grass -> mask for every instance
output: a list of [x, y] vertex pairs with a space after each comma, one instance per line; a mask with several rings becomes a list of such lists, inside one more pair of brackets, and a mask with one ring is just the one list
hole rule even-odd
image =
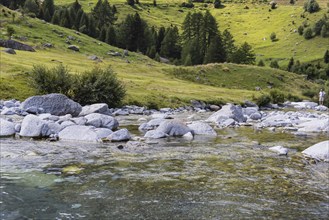
[[[27, 38], [25, 43], [35, 47], [37, 52], [16, 51], [17, 55], [11, 55], [0, 51], [0, 58], [1, 63], [0, 70], [0, 99], [7, 99], [15, 98], [22, 100], [36, 93], [29, 85], [28, 80], [29, 72], [35, 64], [42, 64], [48, 67], [52, 67], [61, 63], [68, 66], [73, 75], [90, 69], [94, 64], [103, 67], [110, 65], [125, 84], [127, 89], [127, 96], [124, 101], [125, 104], [152, 105], [160, 107], [170, 106], [175, 107], [184, 105], [193, 99], [214, 103], [232, 102], [239, 103], [269, 92], [268, 85], [270, 84], [284, 92], [304, 98], [302, 91], [306, 89], [311, 90], [318, 90], [318, 85], [305, 81], [301, 76], [274, 69], [232, 64], [213, 64], [204, 66], [188, 67], [176, 67], [156, 62], [140, 54], [130, 52], [128, 57], [113, 57], [106, 54], [109, 50], [122, 51], [122, 50], [103, 43], [84, 35], [71, 30], [60, 27], [31, 18], [20, 18], [17, 12], [10, 13], [17, 13], [15, 22], [13, 24], [10, 17], [6, 18], [0, 13], [1, 24], [0, 29], [0, 38], [6, 38], [6, 28], [9, 24], [16, 30], [15, 39]], [[65, 42], [67, 36], [72, 36], [76, 39], [71, 43], [80, 46], [80, 52], [69, 51]], [[87, 58], [91, 55], [96, 55], [103, 60], [99, 63]], [[55, 48], [45, 48], [41, 45], [51, 42]], [[195, 78], [201, 73], [207, 76], [200, 81]], [[256, 85], [264, 89], [261, 91], [255, 91]], [[0, 12], [4, 8], [0, 6]], [[63, 34], [62, 38], [59, 33]]]

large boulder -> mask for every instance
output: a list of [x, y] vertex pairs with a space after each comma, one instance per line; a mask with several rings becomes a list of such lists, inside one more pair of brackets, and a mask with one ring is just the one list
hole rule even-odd
[[80, 50], [78, 46], [74, 45], [70, 45], [69, 44], [68, 49], [78, 52], [80, 51], [78, 50]]
[[315, 119], [311, 120], [301, 123], [296, 127], [300, 128], [297, 130], [300, 132], [325, 132], [329, 133], [329, 119], [323, 119], [317, 118], [319, 119]]
[[59, 132], [58, 136], [60, 140], [70, 141], [74, 141], [93, 142], [97, 142], [101, 140], [103, 132], [96, 131], [94, 127], [90, 126], [73, 125], [65, 128], [61, 131]]
[[26, 51], [35, 52], [35, 50], [30, 46], [19, 42], [14, 40], [6, 40], [0, 39], [0, 46], [2, 47], [9, 48], [13, 49]]
[[111, 141], [127, 141], [131, 139], [131, 136], [129, 132], [126, 128], [122, 129], [121, 129], [110, 134], [107, 138], [108, 139]]
[[217, 134], [215, 130], [208, 124], [203, 122], [194, 122], [188, 125], [188, 126], [192, 131], [193, 134], [198, 135], [202, 135], [217, 136]]
[[328, 162], [329, 162], [329, 140], [325, 141], [324, 141], [311, 146], [303, 151], [302, 152], [305, 156], [313, 158], [319, 160], [324, 160]]
[[21, 125], [21, 129], [19, 135], [25, 137], [40, 137], [47, 133], [48, 129], [49, 129], [46, 122], [42, 120], [37, 116], [33, 115], [30, 114], [25, 117], [24, 118]]
[[207, 122], [214, 122], [218, 124], [220, 124], [226, 120], [230, 118], [236, 121], [237, 122], [244, 122], [246, 121], [246, 117], [244, 117], [241, 106], [237, 106], [232, 104], [228, 104], [224, 106], [223, 105], [222, 109], [216, 112], [210, 116], [207, 120]]
[[41, 96], [33, 96], [27, 99], [21, 104], [21, 108], [25, 110], [31, 108], [31, 107], [42, 108], [45, 114], [46, 113], [50, 113], [50, 114], [59, 116], [62, 115], [70, 114], [73, 116], [78, 116], [82, 109], [81, 105], [79, 103], [75, 102], [64, 95], [62, 94], [52, 93], [54, 94], [50, 94]]
[[146, 138], [152, 138], [156, 139], [168, 137], [169, 135], [161, 131], [153, 130], [149, 130], [151, 131], [147, 131], [144, 136]]
[[176, 119], [172, 120], [166, 120], [162, 122], [156, 130], [157, 132], [161, 132], [166, 134], [170, 136], [182, 136], [186, 134], [187, 133], [192, 131], [186, 124], [178, 120], [174, 120]]
[[12, 122], [6, 120], [2, 118], [0, 118], [0, 137], [6, 136], [10, 136], [15, 134], [16, 130], [15, 129], [15, 124]]
[[119, 125], [118, 121], [114, 118], [114, 117], [102, 114], [97, 113], [94, 113], [90, 114], [85, 116], [85, 117], [87, 120], [86, 125], [90, 125], [99, 128], [107, 128], [112, 130], [116, 129]]
[[108, 105], [104, 103], [96, 103], [98, 104], [94, 104], [85, 106], [82, 107], [82, 111], [80, 112], [79, 116], [85, 116], [89, 114], [95, 113], [106, 114], [108, 110]]
[[139, 126], [139, 130], [142, 131], [154, 130], [155, 129], [164, 121], [166, 120], [162, 118], [156, 118], [154, 119], [153, 119], [146, 123], [144, 123]]

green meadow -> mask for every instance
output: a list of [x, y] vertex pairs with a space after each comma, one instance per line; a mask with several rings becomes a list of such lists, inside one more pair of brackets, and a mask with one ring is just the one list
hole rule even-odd
[[[211, 103], [220, 103], [231, 102], [240, 103], [247, 99], [251, 100], [269, 92], [269, 86], [286, 94], [304, 99], [303, 91], [308, 90], [316, 91], [320, 86], [307, 80], [302, 76], [271, 68], [225, 63], [191, 67], [180, 67], [159, 63], [141, 54], [129, 52], [129, 57], [114, 57], [106, 53], [111, 50], [121, 52], [123, 49], [116, 48], [82, 34], [32, 18], [23, 17], [17, 12], [9, 12], [16, 14], [14, 21], [1, 12], [0, 38], [7, 38], [6, 29], [8, 25], [12, 26], [15, 30], [14, 38], [32, 46], [36, 48], [36, 52], [16, 51], [16, 56], [0, 51], [1, 66], [0, 71], [0, 99], [7, 99], [14, 98], [22, 100], [36, 93], [29, 85], [29, 73], [34, 65], [41, 64], [49, 67], [53, 67], [61, 63], [69, 67], [71, 74], [80, 74], [96, 65], [103, 67], [110, 65], [117, 74], [118, 78], [124, 82], [128, 93], [123, 104], [132, 104], [164, 107], [168, 106], [175, 107], [189, 103], [191, 99], [201, 100]], [[222, 9], [215, 9], [209, 4], [207, 8], [215, 15], [221, 31], [229, 27], [238, 44], [246, 41], [253, 45], [257, 58], [266, 61], [274, 58], [280, 60], [279, 64], [284, 65], [295, 52], [295, 58], [304, 61], [314, 61], [319, 60], [323, 57], [324, 49], [329, 47], [328, 39], [318, 37], [307, 41], [296, 33], [290, 32], [291, 14], [296, 15], [296, 25], [303, 21], [298, 17], [302, 10], [301, 6], [293, 6], [283, 5], [268, 13], [269, 6], [261, 4], [250, 4], [249, 10], [243, 9], [245, 4], [228, 4]], [[177, 6], [183, 1], [158, 1], [158, 7], [153, 7], [151, 0], [141, 2], [142, 4], [133, 8], [125, 4], [124, 0], [117, 0], [109, 3], [116, 5], [119, 12], [119, 21], [127, 14], [137, 10], [147, 22], [158, 27], [162, 25], [167, 26], [171, 24], [180, 25], [189, 10], [206, 10], [201, 4], [196, 4], [196, 9], [182, 9]], [[71, 43], [79, 46], [80, 52], [75, 52], [68, 49], [65, 40], [68, 35], [76, 38]], [[80, 1], [86, 11], [91, 9], [93, 0]], [[270, 43], [269, 36], [274, 30], [277, 34], [279, 41]], [[323, 15], [322, 11], [313, 15], [308, 15], [310, 19], [315, 20]], [[98, 56], [103, 62], [98, 62], [88, 59], [92, 55]], [[54, 4], [66, 6], [69, 1], [57, 0]], [[43, 47], [43, 43], [51, 43], [55, 46], [51, 48]], [[255, 91], [256, 86], [262, 88], [260, 91]], [[7, 10], [0, 5], [0, 11]], [[263, 40], [265, 36], [267, 40]]]

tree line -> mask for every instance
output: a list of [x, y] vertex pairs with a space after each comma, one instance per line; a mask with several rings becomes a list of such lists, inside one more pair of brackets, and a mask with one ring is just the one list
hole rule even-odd
[[43, 2], [36, 0], [15, 0], [10, 3], [11, 6], [20, 7], [26, 15], [39, 18], [57, 25], [76, 30], [114, 46], [132, 51], [140, 52], [154, 59], [158, 60], [163, 57], [178, 65], [194, 65], [211, 63], [216, 62], [229, 62], [247, 64], [255, 64], [255, 56], [251, 46], [247, 43], [237, 46], [231, 33], [227, 30], [220, 32], [216, 20], [208, 10], [204, 13], [198, 12], [193, 13], [189, 12], [186, 16], [182, 28], [182, 34], [180, 34], [177, 26], [162, 27], [158, 28], [149, 26], [146, 21], [142, 19], [138, 13], [127, 15], [125, 19], [120, 23], [116, 23], [117, 19], [117, 10], [115, 5], [110, 5], [109, 0], [98, 0], [96, 4], [92, 9], [90, 13], [85, 13], [78, 0], [76, 0], [68, 7], [55, 7], [54, 0], [44, 0]]

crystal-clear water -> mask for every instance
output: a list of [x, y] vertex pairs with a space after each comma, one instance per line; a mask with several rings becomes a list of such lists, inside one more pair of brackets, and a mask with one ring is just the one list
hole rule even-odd
[[[218, 130], [219, 137], [215, 138], [199, 137], [192, 141], [187, 141], [181, 138], [164, 139], [143, 147], [117, 149], [118, 144], [110, 143], [106, 144], [54, 143], [39, 141], [1, 139], [1, 219], [329, 219], [329, 163], [313, 163], [304, 159], [300, 153], [304, 149], [329, 137], [323, 135], [309, 136], [301, 138], [288, 133], [263, 131], [255, 131], [250, 127], [245, 128]], [[267, 147], [282, 145], [290, 149], [288, 156], [279, 156]], [[129, 130], [135, 130], [132, 125]]]

